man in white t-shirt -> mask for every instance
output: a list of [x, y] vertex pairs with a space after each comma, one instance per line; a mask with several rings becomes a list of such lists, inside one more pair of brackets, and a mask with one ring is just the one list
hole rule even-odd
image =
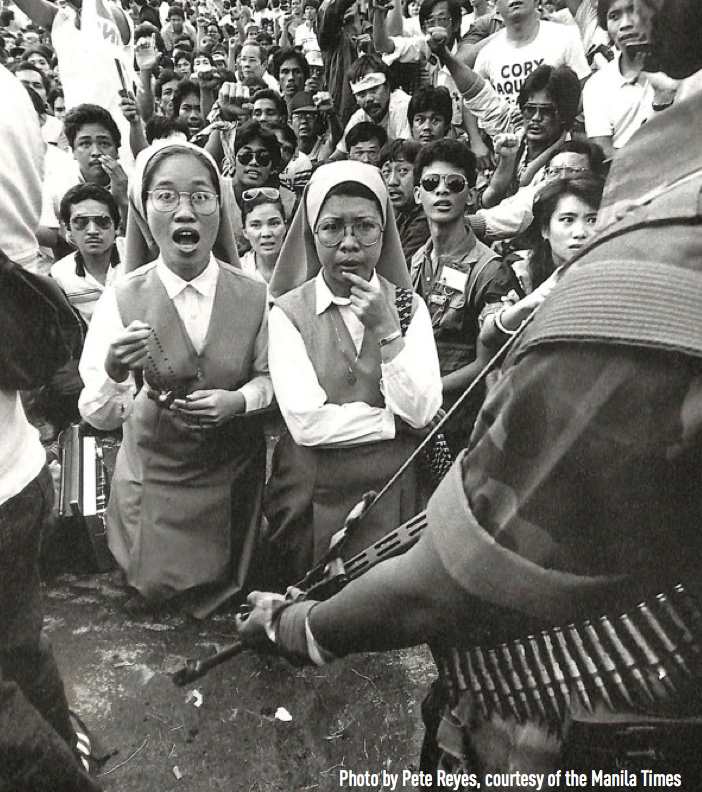
[[643, 73], [641, 59], [629, 53], [628, 45], [639, 41], [639, 34], [634, 24], [634, 0], [608, 0], [601, 4], [601, 22], [605, 22], [607, 31], [616, 48], [614, 60], [594, 74], [584, 87], [583, 100], [586, 134], [594, 142], [602, 147], [607, 158], [611, 158], [654, 113], [654, 90], [649, 78]]
[[538, 14], [538, 0], [497, 0], [495, 7], [504, 20], [505, 25], [480, 52], [475, 63], [475, 71], [490, 82], [499, 94], [515, 104], [524, 81], [539, 66], [544, 64], [556, 67], [567, 65], [573, 70], [581, 81], [589, 76], [590, 72], [577, 26], [561, 24], [540, 20]]

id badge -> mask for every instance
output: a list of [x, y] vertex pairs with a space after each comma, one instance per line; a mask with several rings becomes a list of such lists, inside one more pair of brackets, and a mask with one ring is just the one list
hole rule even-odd
[[465, 290], [468, 278], [468, 273], [462, 272], [454, 268], [445, 265], [442, 270], [441, 275], [437, 282], [455, 291], [463, 293]]

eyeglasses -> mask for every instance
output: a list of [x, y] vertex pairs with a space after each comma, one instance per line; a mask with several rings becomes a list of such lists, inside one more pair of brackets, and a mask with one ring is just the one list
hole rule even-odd
[[274, 202], [280, 200], [280, 193], [278, 189], [270, 187], [259, 187], [249, 189], [242, 192], [242, 199], [246, 202], [250, 202], [255, 200], [259, 197], [263, 197]]
[[550, 179], [568, 177], [591, 172], [588, 168], [584, 167], [562, 166], [548, 166], [545, 170], [545, 176]]
[[555, 117], [558, 113], [557, 107], [553, 105], [547, 105], [528, 103], [521, 108], [522, 114], [527, 120], [532, 120], [538, 112], [544, 120], [551, 119]]
[[423, 189], [429, 192], [434, 192], [442, 181], [451, 193], [457, 194], [463, 191], [467, 185], [467, 180], [462, 174], [428, 174], [420, 179], [420, 184]]
[[248, 165], [253, 161], [262, 167], [266, 167], [271, 164], [271, 156], [269, 152], [265, 150], [242, 150], [238, 152], [236, 159], [241, 165]]
[[69, 225], [72, 230], [81, 231], [85, 230], [92, 220], [100, 230], [108, 230], [113, 224], [113, 219], [108, 215], [88, 215], [90, 216], [80, 215], [71, 218]]
[[321, 221], [314, 232], [321, 244], [326, 247], [331, 248], [339, 245], [349, 229], [353, 231], [353, 236], [360, 245], [367, 247], [377, 244], [384, 230], [381, 224], [369, 219], [360, 219], [346, 225], [340, 218], [328, 218]]
[[165, 213], [174, 211], [179, 206], [181, 196], [188, 196], [192, 209], [199, 215], [212, 215], [218, 206], [218, 198], [217, 194], [207, 191], [181, 192], [169, 189], [159, 189], [147, 192], [151, 198], [152, 206], [156, 211]]
[[437, 26], [447, 28], [451, 23], [451, 17], [446, 15], [438, 15], [435, 17], [431, 17], [426, 20], [425, 25], [426, 28], [436, 27]]

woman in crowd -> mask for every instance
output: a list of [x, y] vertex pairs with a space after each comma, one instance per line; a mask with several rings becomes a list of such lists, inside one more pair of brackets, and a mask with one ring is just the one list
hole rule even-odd
[[[313, 174], [283, 248], [269, 288], [277, 302], [271, 310], [270, 368], [277, 399], [288, 429], [276, 448], [265, 508], [270, 525], [271, 549], [280, 561], [283, 580], [295, 581], [328, 550], [330, 539], [365, 492], [381, 489], [414, 449], [424, 428], [431, 424], [441, 405], [441, 385], [437, 355], [427, 308], [412, 290], [387, 191], [377, 168], [360, 163], [342, 162], [322, 166]], [[350, 557], [411, 517], [419, 509], [413, 466], [371, 511], [345, 547], [344, 557]]]
[[245, 191], [266, 186], [278, 188], [287, 216], [292, 216], [296, 202], [294, 193], [279, 185], [277, 174], [281, 160], [281, 153], [278, 141], [274, 134], [254, 119], [238, 128], [234, 145], [235, 162], [231, 181], [236, 201], [232, 217], [238, 250], [240, 256], [251, 247], [243, 232], [242, 214], [243, 206], [243, 195]]
[[[138, 160], [133, 183], [132, 210], [143, 218], [161, 254], [155, 262], [138, 268], [105, 294], [95, 311], [79, 369], [85, 385], [80, 401], [81, 415], [97, 429], [113, 429], [124, 423], [124, 438], [117, 459], [106, 516], [108, 543], [134, 593], [127, 606], [133, 611], [182, 595], [180, 603], [202, 616], [243, 586], [259, 532], [266, 449], [260, 427], [244, 414], [267, 406], [273, 397], [267, 364], [266, 290], [234, 268], [218, 262], [212, 254], [222, 211], [222, 183], [213, 161], [204, 151], [184, 142], [164, 141], [145, 151]], [[137, 372], [145, 382], [134, 398]]]
[[602, 196], [604, 182], [597, 175], [577, 173], [573, 176], [549, 179], [544, 183], [534, 204], [533, 247], [525, 262], [513, 266], [527, 296], [487, 318], [480, 333], [480, 342], [488, 350], [494, 351], [505, 342], [546, 298], [556, 285], [565, 268], [594, 235], [598, 211]]
[[244, 191], [242, 195], [243, 206], [242, 213], [244, 235], [251, 245], [251, 249], [241, 257], [241, 266], [244, 273], [265, 284], [269, 283], [280, 254], [287, 230], [286, 217], [278, 188], [260, 187]]
[[530, 184], [552, 155], [566, 139], [578, 112], [581, 90], [577, 75], [567, 66], [557, 68], [542, 64], [525, 81], [520, 91], [518, 103], [524, 123], [524, 138], [520, 141], [517, 135], [512, 134], [500, 136], [495, 139], [495, 149], [498, 156], [498, 165], [489, 185], [482, 195], [481, 200], [483, 208], [495, 207], [501, 200], [517, 192], [519, 188]]

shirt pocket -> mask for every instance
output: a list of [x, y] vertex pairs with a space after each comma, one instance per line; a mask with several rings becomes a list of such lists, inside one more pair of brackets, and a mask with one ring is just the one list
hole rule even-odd
[[440, 284], [435, 286], [429, 298], [434, 319], [434, 325], [451, 332], [459, 331], [463, 328], [466, 306], [466, 296], [464, 292]]

